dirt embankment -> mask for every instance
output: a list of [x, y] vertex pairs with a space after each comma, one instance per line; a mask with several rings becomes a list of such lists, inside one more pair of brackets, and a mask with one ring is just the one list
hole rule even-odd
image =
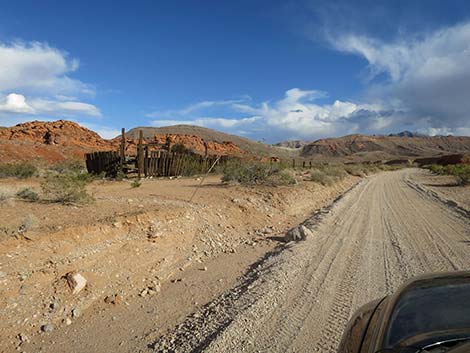
[[[157, 325], [162, 333], [183, 317], [231, 285], [251, 263], [278, 244], [277, 237], [309, 216], [314, 210], [325, 206], [360, 179], [350, 177], [330, 188], [306, 181], [291, 187], [267, 187], [251, 188], [221, 185], [218, 177], [209, 177], [192, 202], [188, 202], [199, 183], [198, 179], [144, 180], [140, 188], [132, 189], [129, 182], [94, 182], [89, 188], [96, 201], [80, 207], [26, 202], [12, 199], [0, 204], [2, 239], [0, 243], [0, 329], [1, 335], [0, 350], [7, 351], [47, 348], [47, 352], [64, 351], [63, 346], [53, 345], [53, 341], [65, 343], [68, 351], [135, 351], [137, 337], [141, 337]], [[77, 294], [72, 294], [64, 276], [73, 271], [80, 273], [87, 281], [87, 286]], [[24, 186], [39, 188], [34, 181], [0, 180], [0, 187], [14, 192]], [[53, 332], [41, 333], [42, 325], [53, 325]]]

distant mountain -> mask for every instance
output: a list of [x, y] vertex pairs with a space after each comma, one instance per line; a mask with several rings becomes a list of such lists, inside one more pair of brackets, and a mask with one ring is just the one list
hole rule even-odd
[[393, 136], [400, 137], [426, 137], [427, 135], [422, 134], [415, 132], [411, 132], [407, 130], [394, 134], [393, 133], [388, 135], [388, 136], [393, 137]]
[[137, 127], [130, 130], [126, 133], [126, 137], [130, 139], [138, 139], [139, 130], [142, 130], [144, 139], [149, 140], [154, 140], [155, 136], [159, 136], [167, 134], [179, 135], [196, 136], [201, 138], [209, 142], [211, 141], [220, 143], [229, 142], [233, 143], [243, 150], [250, 154], [267, 157], [271, 156], [275, 156], [283, 158], [290, 158], [297, 154], [278, 147], [251, 140], [250, 139], [230, 134], [203, 127], [190, 125], [173, 125], [175, 126], [159, 127]]
[[302, 147], [301, 156], [307, 158], [325, 158], [340, 157], [345, 158], [352, 157], [363, 160], [370, 160], [385, 159], [401, 157], [435, 156], [452, 153], [470, 153], [470, 137], [442, 136], [406, 136], [372, 136], [355, 134], [337, 138], [330, 138], [317, 140]]
[[309, 142], [308, 141], [300, 140], [291, 140], [287, 141], [284, 141], [274, 144], [274, 146], [288, 148], [296, 149], [301, 148], [305, 145], [309, 144]]

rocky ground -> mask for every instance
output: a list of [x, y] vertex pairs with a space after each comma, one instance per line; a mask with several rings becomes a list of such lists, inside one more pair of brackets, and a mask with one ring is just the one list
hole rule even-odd
[[[238, 279], [258, 260], [268, 252], [276, 250], [285, 232], [311, 215], [315, 210], [325, 207], [360, 179], [351, 177], [329, 188], [305, 181], [290, 187], [260, 187], [222, 186], [218, 177], [209, 177], [189, 202], [201, 180], [194, 178], [167, 180], [144, 180], [141, 187], [132, 189], [128, 181], [116, 182], [96, 181], [89, 188], [95, 199], [93, 203], [81, 206], [70, 206], [21, 201], [11, 196], [0, 203], [0, 333], [0, 351], [55, 352], [137, 351], [147, 349], [148, 342], [167, 332], [187, 316], [236, 284]], [[38, 180], [21, 181], [5, 179], [0, 181], [2, 193], [12, 195], [25, 185], [38, 190]], [[86, 280], [86, 286], [75, 294], [70, 290], [80, 285], [70, 279], [78, 274]]]

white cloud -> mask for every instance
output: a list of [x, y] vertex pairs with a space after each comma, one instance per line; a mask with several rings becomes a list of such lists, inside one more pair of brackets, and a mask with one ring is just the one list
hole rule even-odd
[[19, 94], [11, 93], [5, 98], [3, 103], [0, 103], [0, 112], [15, 113], [33, 113], [34, 109], [29, 105], [27, 104], [24, 96]]
[[245, 97], [241, 99], [231, 100], [209, 101], [203, 101], [195, 103], [181, 109], [170, 110], [158, 111], [151, 112], [146, 114], [145, 116], [151, 118], [164, 118], [183, 117], [191, 115], [208, 109], [229, 106], [249, 100], [249, 97]]
[[17, 91], [28, 93], [34, 92], [42, 95], [46, 94], [93, 94], [94, 91], [92, 87], [78, 80], [70, 78], [68, 75], [78, 69], [79, 63], [77, 59], [69, 59], [66, 53], [51, 47], [46, 44], [37, 42], [33, 42], [28, 44], [23, 43], [5, 44], [0, 43], [0, 92]]
[[216, 118], [208, 117], [204, 117], [200, 118], [196, 118], [192, 120], [184, 120], [166, 119], [162, 119], [154, 120], [150, 123], [154, 126], [158, 126], [158, 127], [184, 124], [185, 125], [194, 125], [206, 127], [219, 128], [233, 128], [239, 126], [252, 124], [253, 123], [260, 119], [260, 117], [251, 117], [239, 119]]
[[[417, 38], [401, 38], [392, 42], [385, 42], [365, 36], [351, 35], [343, 35], [330, 40], [335, 48], [342, 51], [359, 55], [365, 58], [369, 65], [371, 78], [377, 78], [376, 82], [369, 87], [367, 99], [380, 101], [391, 109], [398, 108], [408, 113], [408, 124], [415, 125], [419, 129], [457, 133], [470, 128], [470, 100], [467, 95], [470, 90], [470, 23], [464, 23], [436, 31]], [[380, 74], [386, 75], [387, 81], [380, 80]], [[420, 126], [413, 123], [420, 121]]]
[[27, 120], [33, 116], [39, 115], [70, 118], [78, 116], [85, 116], [98, 117], [102, 115], [95, 105], [81, 101], [80, 96], [94, 96], [94, 90], [91, 86], [69, 76], [78, 69], [79, 63], [78, 59], [69, 58], [68, 54], [46, 44], [37, 42], [30, 43], [18, 43], [8, 44], [0, 43], [0, 115], [3, 120], [18, 122]]
[[314, 103], [319, 99], [328, 97], [325, 92], [314, 90], [303, 90], [295, 88], [285, 91], [285, 96], [280, 100], [273, 102], [264, 102], [258, 105], [245, 103], [233, 102], [226, 107], [226, 115], [233, 115], [246, 114], [240, 118], [199, 117], [195, 116], [183, 119], [160, 119], [151, 121], [153, 126], [162, 126], [182, 124], [188, 124], [221, 129], [230, 132], [239, 134], [243, 133], [256, 138], [265, 137], [271, 140], [293, 138], [314, 138], [354, 132], [364, 125], [360, 118], [367, 112], [370, 117], [368, 124], [375, 122], [377, 126], [385, 124], [380, 118], [380, 105], [361, 104], [337, 100], [330, 104], [320, 104]]
[[22, 94], [11, 93], [4, 99], [3, 104], [0, 99], [0, 113], [6, 114], [35, 115], [41, 114], [45, 115], [71, 117], [79, 115], [80, 116], [92, 116], [96, 117], [101, 116], [100, 111], [93, 105], [75, 101], [57, 101], [45, 99], [35, 98], [28, 100]]

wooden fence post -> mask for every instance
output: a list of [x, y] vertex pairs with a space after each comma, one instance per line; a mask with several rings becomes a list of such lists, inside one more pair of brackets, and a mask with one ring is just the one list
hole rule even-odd
[[292, 166], [295, 170], [295, 159], [293, 159]]
[[138, 162], [137, 160], [138, 168], [138, 177], [140, 180], [144, 167], [143, 169], [144, 163], [143, 144], [143, 131], [141, 130], [139, 130], [139, 134], [138, 149]]

